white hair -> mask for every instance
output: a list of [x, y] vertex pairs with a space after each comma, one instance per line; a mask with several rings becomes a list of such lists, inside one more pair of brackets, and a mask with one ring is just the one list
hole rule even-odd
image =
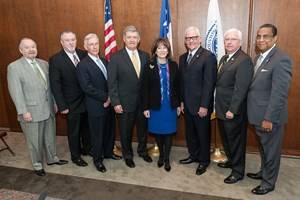
[[86, 46], [89, 40], [93, 38], [95, 38], [99, 40], [99, 36], [98, 38], [97, 34], [93, 33], [91, 33], [87, 34], [84, 38], [84, 46]]
[[194, 26], [189, 26], [191, 27], [186, 28], [185, 32], [185, 36], [188, 32], [193, 31], [198, 35], [196, 36], [200, 36], [200, 32], [198, 28]]
[[224, 38], [226, 38], [226, 36], [230, 33], [236, 33], [238, 37], [238, 38], [240, 41], [241, 43], [242, 41], [242, 32], [239, 30], [235, 28], [230, 28], [232, 29], [228, 29], [224, 34]]

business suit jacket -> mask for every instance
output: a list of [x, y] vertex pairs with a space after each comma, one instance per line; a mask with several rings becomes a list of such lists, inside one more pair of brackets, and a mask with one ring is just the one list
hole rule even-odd
[[[94, 116], [99, 116], [107, 114], [109, 107], [108, 108], [104, 108], [103, 103], [107, 101], [108, 97], [108, 91], [107, 80], [106, 80], [104, 75], [101, 70], [95, 62], [88, 56], [87, 56], [79, 62], [77, 66], [77, 75], [80, 85], [86, 96], [85, 97], [86, 107], [89, 114], [89, 115]], [[101, 58], [102, 63], [107, 67], [107, 63], [105, 59]]]
[[[61, 51], [54, 55], [49, 59], [49, 74], [51, 88], [57, 104], [59, 111], [62, 111], [68, 108], [70, 113], [81, 113], [85, 111], [84, 100], [84, 94], [78, 82], [76, 74], [76, 68], [64, 50], [62, 49]], [[76, 52], [80, 60], [87, 56], [86, 52], [76, 48]]]
[[197, 115], [200, 107], [208, 108], [211, 111], [213, 107], [213, 97], [215, 84], [216, 80], [217, 70], [217, 61], [214, 55], [209, 51], [201, 47], [200, 47], [194, 55], [188, 65], [186, 59], [187, 61], [188, 52], [180, 56], [179, 61], [179, 65], [181, 76], [181, 96], [185, 106], [185, 109], [188, 109], [191, 114]]
[[[217, 117], [218, 118], [223, 120], [227, 120], [225, 116], [228, 110], [236, 115], [242, 114], [242, 113], [246, 114], [247, 100], [247, 94], [249, 86], [252, 80], [253, 72], [253, 67], [251, 59], [245, 52], [240, 49], [224, 64], [220, 64], [220, 69], [218, 72], [216, 86], [215, 106]], [[220, 61], [220, 63], [224, 63], [225, 56], [223, 56]]]
[[125, 48], [124, 48], [117, 52], [118, 53], [113, 54], [110, 62], [108, 66], [108, 79], [109, 95], [111, 99], [112, 106], [121, 105], [125, 112], [132, 112], [136, 110], [138, 106], [141, 102], [141, 96], [140, 98], [141, 90], [141, 78], [144, 71], [144, 65], [148, 62], [149, 58], [148, 54], [138, 49], [139, 56], [141, 63], [140, 78], [137, 77], [136, 72], [129, 56]]
[[261, 125], [262, 121], [266, 120], [270, 121], [275, 124], [283, 124], [287, 122], [288, 116], [288, 108], [287, 104], [288, 96], [288, 91], [292, 75], [292, 70], [291, 61], [288, 56], [284, 53], [278, 48], [274, 47], [269, 53], [260, 66], [255, 75], [250, 86], [248, 96], [248, 117], [250, 124]]
[[24, 57], [22, 57], [8, 65], [8, 70], [7, 75], [8, 83], [8, 87], [10, 95], [15, 105], [17, 112], [19, 121], [23, 121], [22, 113], [30, 112], [32, 116], [32, 122], [37, 122], [42, 121], [47, 119], [51, 116], [55, 117], [54, 108], [54, 103], [52, 93], [51, 93], [48, 75], [48, 64], [46, 61], [36, 58], [36, 61], [43, 72], [47, 80], [46, 88], [42, 83], [31, 66]]
[[[161, 105], [161, 85], [160, 81], [159, 68], [156, 61], [155, 62], [151, 62], [146, 65], [142, 80], [142, 94], [143, 106], [143, 110], [154, 109], [159, 109]], [[176, 62], [170, 60], [169, 62], [168, 60], [169, 72], [169, 77], [170, 97], [171, 107], [174, 108], [180, 106], [180, 80], [178, 66]]]

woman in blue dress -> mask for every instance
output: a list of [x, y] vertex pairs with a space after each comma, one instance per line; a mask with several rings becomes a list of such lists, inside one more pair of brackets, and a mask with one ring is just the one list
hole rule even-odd
[[179, 93], [180, 86], [178, 64], [170, 59], [171, 49], [169, 41], [164, 38], [159, 38], [154, 41], [151, 52], [152, 56], [151, 61], [146, 65], [143, 76], [142, 88], [143, 90], [143, 108], [145, 117], [148, 118], [148, 129], [149, 133], [154, 134], [159, 150], [160, 155], [157, 163], [158, 167], [164, 166], [165, 171], [170, 171], [171, 169], [169, 157], [172, 144], [172, 136], [177, 132], [177, 117], [180, 113], [180, 104]]

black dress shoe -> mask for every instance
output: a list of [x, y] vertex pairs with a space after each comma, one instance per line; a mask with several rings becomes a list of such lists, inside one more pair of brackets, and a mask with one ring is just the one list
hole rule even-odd
[[126, 165], [130, 168], [135, 168], [135, 164], [133, 160], [131, 159], [125, 159], [125, 161]]
[[206, 172], [206, 170], [207, 166], [200, 164], [199, 164], [196, 170], [196, 175], [201, 175]]
[[81, 158], [80, 157], [76, 159], [72, 159], [72, 162], [78, 166], [83, 167], [87, 166], [88, 165], [87, 162], [86, 162]]
[[168, 173], [171, 169], [171, 167], [169, 161], [167, 161], [168, 162], [165, 162], [164, 168]]
[[230, 168], [233, 166], [228, 162], [224, 162], [226, 163], [218, 163], [217, 166], [223, 168]]
[[143, 156], [139, 156], [142, 157], [145, 162], [151, 163], [153, 161], [151, 157], [149, 155], [145, 155]]
[[103, 158], [116, 160], [121, 160], [122, 158], [122, 157], [115, 154], [111, 155], [113, 156], [106, 156]]
[[262, 178], [261, 172], [257, 172], [259, 173], [247, 173], [246, 175], [250, 178], [258, 180], [261, 180]]
[[35, 170], [34, 173], [39, 176], [45, 176], [46, 174], [44, 170], [45, 169], [40, 169], [42, 170]]
[[49, 165], [64, 165], [68, 163], [68, 161], [66, 160], [59, 160], [59, 161], [52, 163], [47, 164]]
[[268, 193], [274, 190], [274, 186], [273, 188], [265, 188], [259, 185], [260, 186], [258, 186], [250, 191], [253, 192], [251, 193], [258, 195], [263, 195]]
[[95, 166], [97, 170], [103, 173], [107, 171], [106, 168], [102, 162], [101, 162], [94, 163]]
[[178, 162], [181, 164], [190, 164], [194, 162], [196, 162], [196, 160], [191, 158], [192, 157], [187, 157], [189, 158], [182, 159]]
[[243, 179], [243, 177], [239, 176], [229, 175], [228, 177], [224, 179], [224, 183], [231, 184], [233, 184]]
[[163, 158], [159, 158], [158, 163], [157, 161], [157, 165], [159, 168], [163, 166], [164, 164]]

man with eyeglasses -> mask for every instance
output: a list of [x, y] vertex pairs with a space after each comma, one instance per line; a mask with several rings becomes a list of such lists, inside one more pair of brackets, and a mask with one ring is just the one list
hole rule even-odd
[[189, 164], [195, 162], [199, 162], [196, 172], [197, 176], [206, 172], [206, 169], [210, 163], [210, 138], [211, 134], [210, 121], [210, 115], [213, 110], [213, 96], [216, 79], [217, 69], [217, 62], [215, 56], [209, 51], [201, 47], [201, 39], [199, 29], [196, 27], [188, 27], [185, 32], [185, 44], [188, 51], [179, 57], [179, 65], [181, 76], [181, 109], [184, 114], [186, 133], [186, 138], [189, 155], [187, 158], [180, 160], [180, 164]]
[[279, 171], [281, 152], [281, 146], [284, 133], [284, 124], [287, 123], [288, 117], [288, 92], [292, 75], [292, 64], [290, 58], [276, 46], [277, 38], [277, 28], [271, 24], [264, 24], [258, 29], [256, 39], [256, 46], [259, 51], [259, 55], [256, 57], [255, 62], [254, 75], [249, 90], [247, 103], [248, 105], [248, 115], [249, 123], [255, 127], [256, 134], [260, 145], [261, 163], [261, 170], [257, 173], [246, 173], [249, 178], [262, 180], [260, 184], [252, 190], [252, 193], [259, 195], [263, 195], [274, 190]]
[[226, 54], [221, 59], [219, 65], [216, 86], [216, 97], [215, 106], [219, 129], [226, 155], [228, 157], [228, 161], [224, 163], [218, 163], [218, 166], [222, 168], [231, 168], [231, 174], [223, 181], [228, 184], [233, 184], [243, 179], [245, 168], [245, 160], [247, 132], [247, 92], [252, 79], [253, 71], [253, 67], [251, 59], [241, 48], [242, 40], [242, 35], [241, 31], [233, 28], [226, 31], [224, 35], [224, 43]]

